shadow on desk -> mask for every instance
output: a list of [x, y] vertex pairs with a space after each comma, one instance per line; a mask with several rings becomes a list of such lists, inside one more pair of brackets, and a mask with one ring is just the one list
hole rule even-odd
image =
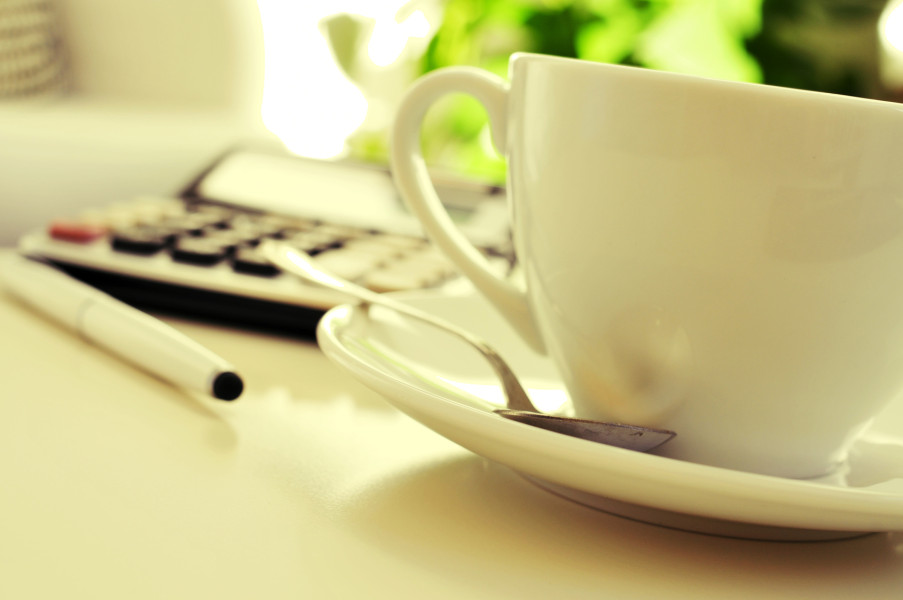
[[[878, 581], [889, 590], [903, 587], [903, 534], [875, 534], [847, 541], [808, 543], [781, 543], [731, 539], [673, 530], [613, 516], [557, 497], [531, 484], [508, 468], [469, 454], [412, 472], [404, 472], [356, 500], [348, 516], [371, 538], [400, 557], [454, 577], [456, 571], [485, 573], [484, 579], [471, 581], [477, 588], [515, 597], [520, 592], [551, 597], [586, 596], [594, 590], [614, 598], [647, 597], [638, 591], [661, 588], [661, 598], [668, 597], [668, 587], [680, 581], [680, 597], [727, 597], [741, 590], [773, 591], [771, 598], [783, 597], [776, 590], [814, 598], [824, 592], [855, 588], [857, 581], [869, 586]], [[439, 523], [428, 515], [438, 512], [447, 517]], [[522, 589], [512, 588], [511, 581], [522, 581]], [[491, 567], [481, 571], [473, 567], [482, 564]], [[646, 557], [656, 556], [654, 563], [647, 563]], [[654, 573], [644, 565], [655, 564]]]

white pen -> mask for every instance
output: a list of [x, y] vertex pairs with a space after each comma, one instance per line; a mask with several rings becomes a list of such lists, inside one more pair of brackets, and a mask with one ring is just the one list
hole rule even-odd
[[198, 343], [160, 321], [48, 265], [15, 255], [1, 270], [6, 288], [21, 299], [95, 344], [172, 384], [205, 393], [222, 400], [235, 400], [243, 390], [243, 381], [229, 363]]

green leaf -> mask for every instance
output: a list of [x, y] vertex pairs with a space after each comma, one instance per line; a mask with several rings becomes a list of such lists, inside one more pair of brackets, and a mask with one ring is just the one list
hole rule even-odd
[[756, 17], [760, 0], [685, 0], [676, 3], [644, 32], [639, 40], [636, 55], [642, 64], [656, 69], [694, 74], [722, 79], [760, 82], [762, 77], [759, 66], [744, 47], [744, 36], [758, 28]]
[[577, 56], [583, 59], [611, 63], [619, 63], [632, 53], [639, 35], [643, 28], [644, 23], [641, 17], [637, 12], [630, 10], [622, 10], [603, 19], [599, 19], [584, 26], [578, 31], [576, 39]]

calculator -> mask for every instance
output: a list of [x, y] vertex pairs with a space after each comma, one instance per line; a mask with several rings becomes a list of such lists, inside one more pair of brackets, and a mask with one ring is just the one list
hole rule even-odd
[[[445, 287], [461, 279], [447, 259], [425, 238], [416, 220], [403, 207], [387, 169], [356, 163], [321, 161], [272, 152], [233, 150], [219, 157], [178, 194], [132, 198], [59, 218], [19, 239], [20, 253], [49, 262], [72, 275], [134, 306], [249, 327], [310, 336], [324, 311], [349, 299], [341, 294], [312, 285], [278, 269], [262, 256], [258, 246], [263, 239], [278, 239], [308, 253], [324, 269], [380, 293]], [[436, 190], [463, 233], [483, 252], [490, 263], [503, 272], [512, 266], [512, 253], [503, 188], [446, 176], [436, 178]]]

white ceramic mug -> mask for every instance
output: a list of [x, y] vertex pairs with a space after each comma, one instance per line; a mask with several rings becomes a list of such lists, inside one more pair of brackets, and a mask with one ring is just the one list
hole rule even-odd
[[[434, 241], [533, 347], [549, 353], [561, 372], [578, 416], [672, 428], [679, 436], [662, 449], [667, 456], [705, 464], [788, 477], [816, 477], [833, 470], [871, 419], [903, 390], [903, 107], [891, 103], [520, 53], [510, 60], [510, 83], [476, 68], [451, 68], [431, 73], [417, 81], [401, 104], [392, 135], [392, 167], [399, 190]], [[454, 92], [474, 95], [488, 111], [494, 143], [508, 159], [508, 190], [516, 255], [524, 271], [524, 286], [500, 278], [457, 231], [434, 193], [420, 150], [420, 124], [429, 107], [439, 96]]]

